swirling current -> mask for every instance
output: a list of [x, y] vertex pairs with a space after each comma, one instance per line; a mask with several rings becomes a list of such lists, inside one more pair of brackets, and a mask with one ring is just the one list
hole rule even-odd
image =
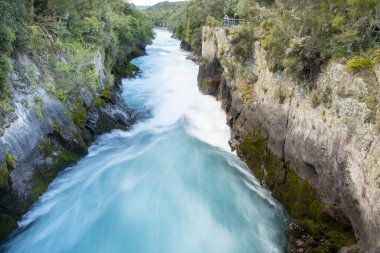
[[285, 239], [284, 232], [288, 221], [281, 207], [247, 170], [246, 166], [229, 148], [230, 131], [226, 123], [225, 114], [214, 97], [202, 95], [197, 88], [198, 66], [185, 58], [190, 54], [180, 49], [180, 42], [172, 38], [170, 32], [156, 29], [156, 39], [147, 49], [147, 55], [138, 58], [133, 61], [142, 71], [137, 78], [123, 80], [123, 96], [130, 107], [135, 111], [138, 121], [129, 131], [117, 130], [99, 137], [90, 148], [89, 153], [74, 166], [66, 169], [55, 179], [33, 207], [19, 222], [19, 228], [2, 248], [2, 252], [21, 253], [87, 253], [117, 253], [121, 252], [142, 253], [249, 253], [267, 253], [284, 252]]

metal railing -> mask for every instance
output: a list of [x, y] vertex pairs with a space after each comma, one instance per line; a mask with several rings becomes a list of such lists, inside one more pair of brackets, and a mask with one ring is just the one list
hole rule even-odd
[[250, 23], [249, 21], [242, 19], [222, 19], [221, 22], [222, 26], [228, 29], [235, 29], [240, 25], [249, 25]]

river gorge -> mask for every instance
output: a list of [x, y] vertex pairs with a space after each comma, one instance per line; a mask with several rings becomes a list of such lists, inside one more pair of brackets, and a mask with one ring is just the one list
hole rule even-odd
[[197, 86], [198, 65], [185, 58], [190, 54], [180, 49], [180, 41], [171, 38], [171, 33], [165, 30], [155, 30], [156, 37], [152, 45], [147, 47], [147, 54], [132, 61], [142, 70], [136, 78], [123, 80], [123, 97], [136, 115], [137, 121], [128, 131], [116, 130], [98, 137], [86, 156], [73, 166], [66, 169], [51, 183], [48, 189], [18, 223], [19, 227], [2, 247], [1, 252], [132, 252], [136, 253], [143, 252], [237, 252], [285, 252], [286, 246], [285, 232], [289, 221], [283, 209], [248, 171], [247, 165], [229, 148], [230, 130], [226, 123], [226, 115], [215, 98], [201, 94]]

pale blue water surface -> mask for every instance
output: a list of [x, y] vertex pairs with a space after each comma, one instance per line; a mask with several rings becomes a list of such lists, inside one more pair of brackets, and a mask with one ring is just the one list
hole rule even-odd
[[72, 167], [67, 169], [52, 183], [47, 191], [19, 223], [20, 228], [3, 248], [3, 252], [62, 253], [70, 252], [85, 253], [117, 253], [121, 252], [140, 253], [246, 253], [284, 252], [284, 236], [287, 220], [281, 208], [247, 171], [245, 164], [229, 149], [230, 130], [225, 123], [225, 114], [213, 97], [203, 95], [198, 91], [196, 76], [199, 68], [185, 57], [189, 54], [179, 48], [179, 41], [171, 38], [169, 31], [157, 30], [153, 45], [147, 47], [147, 55], [137, 59], [133, 62], [142, 69], [142, 74], [136, 79], [123, 81], [124, 96], [129, 105], [136, 111], [139, 121], [129, 132], [117, 131], [101, 136], [90, 149], [89, 154]]

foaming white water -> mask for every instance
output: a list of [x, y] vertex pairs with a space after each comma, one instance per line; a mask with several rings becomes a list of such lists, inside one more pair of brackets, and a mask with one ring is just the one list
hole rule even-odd
[[124, 97], [137, 113], [140, 120], [129, 132], [117, 131], [101, 136], [90, 149], [89, 154], [74, 166], [65, 170], [50, 186], [47, 191], [19, 223], [20, 228], [0, 251], [9, 252], [95, 252], [171, 253], [184, 252], [194, 253], [229, 252], [233, 253], [258, 252], [262, 253], [284, 252], [284, 231], [287, 221], [281, 209], [269, 194], [247, 170], [245, 164], [234, 154], [229, 151], [228, 142], [230, 134], [225, 122], [225, 115], [214, 98], [202, 95], [196, 86], [197, 66], [184, 58], [189, 54], [179, 49], [179, 42], [171, 38], [168, 31], [157, 30], [157, 38], [147, 51], [147, 55], [134, 61], [142, 70], [142, 76], [124, 82]]
[[[167, 127], [172, 125], [181, 119], [185, 119], [187, 123], [186, 128], [189, 133], [205, 142], [222, 149], [226, 151], [231, 151], [228, 142], [230, 135], [230, 131], [226, 123], [226, 116], [220, 105], [213, 97], [202, 95], [197, 86], [197, 76], [198, 66], [190, 61], [184, 61], [184, 56], [189, 54], [179, 49], [179, 42], [170, 38], [171, 34], [168, 31], [156, 30], [157, 38], [153, 46], [148, 47], [148, 56], [139, 58], [133, 62], [144, 70], [148, 70], [141, 79], [130, 82], [125, 92], [128, 101], [133, 98], [135, 92], [140, 93], [141, 89], [145, 90], [146, 97], [143, 97], [139, 102], [143, 101], [147, 104], [149, 108], [154, 108], [153, 113], [154, 117], [150, 119], [148, 123], [144, 122], [144, 127]], [[166, 68], [154, 68], [151, 66], [171, 66]], [[137, 104], [138, 108], [142, 104]], [[149, 61], [145, 60], [149, 57]]]

